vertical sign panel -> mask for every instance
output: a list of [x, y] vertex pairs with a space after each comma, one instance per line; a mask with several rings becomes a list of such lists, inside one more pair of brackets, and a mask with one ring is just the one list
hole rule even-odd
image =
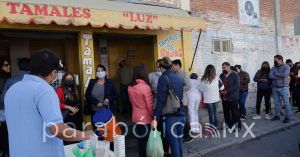
[[80, 56], [81, 74], [82, 88], [84, 92], [85, 92], [90, 80], [95, 76], [94, 61], [94, 53], [93, 40], [93, 36], [92, 32], [80, 32], [79, 35]]

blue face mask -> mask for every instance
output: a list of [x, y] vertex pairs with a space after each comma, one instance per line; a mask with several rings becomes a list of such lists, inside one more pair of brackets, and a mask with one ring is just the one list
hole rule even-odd
[[96, 73], [96, 76], [101, 79], [105, 78], [106, 74], [106, 72], [104, 71], [100, 71]]

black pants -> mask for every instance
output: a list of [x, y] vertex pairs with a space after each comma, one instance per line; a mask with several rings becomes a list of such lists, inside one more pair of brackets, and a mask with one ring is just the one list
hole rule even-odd
[[169, 144], [166, 138], [166, 128], [165, 124], [166, 125], [164, 121], [165, 121], [165, 117], [162, 117], [160, 121], [158, 123], [157, 130], [161, 132], [163, 145], [164, 150], [165, 154], [168, 154], [169, 150]]
[[[8, 133], [7, 126], [5, 122], [0, 122], [1, 123], [0, 130], [0, 152], [4, 153], [3, 154], [4, 157], [7, 154], [9, 154], [9, 148], [8, 137]], [[0, 157], [2, 157], [1, 154]]]
[[260, 114], [261, 108], [261, 104], [263, 97], [265, 101], [265, 103], [266, 114], [268, 114], [270, 113], [271, 106], [270, 103], [271, 93], [272, 95], [272, 89], [258, 89], [257, 92], [256, 110], [256, 112], [259, 116]]
[[141, 125], [137, 124], [135, 130], [134, 130], [136, 134], [135, 135], [138, 139], [138, 143], [139, 145], [138, 144], [139, 157], [146, 157], [146, 150], [149, 134], [151, 130], [150, 125]]
[[238, 108], [238, 100], [234, 100], [230, 101], [225, 101], [221, 102], [223, 103], [223, 108], [225, 123], [230, 127], [231, 127], [235, 124], [237, 123], [239, 128], [241, 128], [241, 123], [240, 116]]
[[127, 113], [131, 115], [132, 111], [132, 107], [129, 99], [128, 90], [128, 86], [122, 85], [121, 83], [120, 88], [120, 95], [121, 107], [120, 105], [121, 109], [120, 108], [121, 112], [122, 113]]
[[298, 107], [298, 111], [300, 111], [300, 85], [297, 85], [295, 89], [296, 105]]

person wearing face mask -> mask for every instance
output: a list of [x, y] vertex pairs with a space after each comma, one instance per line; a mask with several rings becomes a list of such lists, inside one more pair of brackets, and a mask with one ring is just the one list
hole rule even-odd
[[292, 60], [291, 59], [287, 59], [286, 62], [286, 63], [290, 68], [290, 81], [289, 86], [291, 98], [290, 96], [290, 101], [292, 104], [290, 105], [296, 105], [296, 98], [295, 94], [296, 82], [296, 78], [292, 76], [296, 75], [295, 74], [296, 66], [296, 64], [294, 65]]
[[70, 127], [81, 130], [81, 117], [79, 113], [78, 113], [80, 108], [81, 108], [79, 104], [79, 96], [78, 91], [76, 88], [74, 76], [70, 73], [65, 73], [62, 78], [62, 85], [56, 89], [56, 92], [59, 98], [60, 102], [60, 108], [61, 108], [64, 120], [65, 123], [69, 124]]
[[60, 63], [59, 61], [60, 66], [57, 72], [57, 75], [55, 79], [51, 84], [51, 86], [55, 89], [56, 89], [62, 85], [62, 80], [64, 73], [65, 75], [64, 65], [62, 61], [60, 59]]
[[155, 105], [157, 101], [157, 87], [158, 81], [162, 73], [160, 72], [159, 68], [159, 64], [158, 64], [160, 60], [161, 59], [157, 60], [156, 65], [156, 71], [149, 74], [148, 77], [149, 81], [153, 94], [154, 103], [153, 108], [155, 108]]
[[5, 93], [5, 86], [8, 79], [9, 79], [11, 70], [8, 61], [1, 59], [0, 62], [1, 66], [0, 73], [0, 94], [2, 101], [1, 99], [0, 106], [0, 144], [0, 157], [8, 155], [9, 151], [8, 144], [8, 137], [7, 126], [5, 121], [4, 106], [3, 100]]
[[271, 118], [270, 112], [271, 108], [270, 97], [271, 99], [272, 90], [271, 81], [269, 78], [270, 66], [268, 62], [266, 61], [265, 60], [262, 64], [261, 69], [257, 71], [253, 80], [256, 82], [257, 82], [257, 91], [256, 110], [256, 115], [251, 119], [257, 120], [261, 119], [260, 113], [261, 109], [261, 104], [263, 97], [265, 101], [265, 118], [266, 120], [270, 120]]
[[[183, 139], [182, 137], [186, 120], [186, 108], [182, 102], [183, 96], [183, 88], [184, 84], [182, 79], [173, 72], [171, 70], [172, 65], [171, 60], [167, 57], [163, 57], [159, 62], [159, 68], [163, 75], [159, 79], [157, 89], [157, 103], [153, 113], [154, 118], [151, 123], [152, 129], [157, 129], [159, 121], [162, 121], [163, 126], [162, 130], [163, 134], [166, 138], [170, 147], [171, 153], [170, 157], [183, 157]], [[179, 98], [180, 102], [180, 108], [175, 113], [171, 114], [161, 114], [166, 104], [170, 88], [172, 88], [173, 92]]]
[[241, 119], [245, 120], [246, 118], [246, 106], [245, 108], [246, 101], [248, 94], [248, 84], [250, 83], [250, 79], [249, 74], [245, 71], [242, 70], [241, 65], [235, 65], [235, 69], [236, 68], [238, 73], [240, 77], [240, 86], [239, 103], [239, 110]]
[[239, 98], [240, 84], [240, 78], [238, 73], [236, 72], [232, 72], [230, 68], [230, 64], [227, 62], [222, 63], [222, 68], [223, 72], [220, 76], [220, 78], [224, 85], [225, 89], [221, 91], [221, 95], [223, 107], [224, 117], [226, 125], [230, 128], [234, 127], [240, 131], [241, 129], [241, 124], [240, 115], [238, 109]]
[[105, 105], [105, 106], [110, 107], [113, 113], [116, 112], [113, 106], [112, 105], [114, 101], [118, 99], [119, 96], [114, 82], [111, 80], [106, 78], [106, 66], [99, 64], [96, 69], [97, 70], [96, 75], [97, 79], [91, 79], [89, 83], [88, 87], [86, 91], [85, 96], [87, 103], [91, 109], [91, 113], [92, 119], [95, 112]]
[[291, 108], [289, 100], [289, 81], [290, 67], [286, 64], [283, 62], [283, 58], [281, 55], [278, 55], [274, 56], [274, 66], [270, 71], [269, 76], [272, 81], [272, 92], [274, 100], [275, 106], [275, 115], [271, 121], [275, 121], [280, 120], [280, 116], [281, 100], [283, 100], [285, 107], [285, 118], [283, 122], [284, 123], [289, 123], [290, 121], [291, 112]]
[[[153, 96], [153, 109], [155, 109], [157, 102], [157, 89], [158, 81], [162, 74], [161, 70], [160, 69], [159, 64], [161, 61], [161, 59], [158, 59], [156, 63], [156, 71], [149, 74], [148, 76], [150, 85], [152, 90]], [[166, 156], [169, 152], [169, 145], [167, 139], [166, 140], [165, 135], [162, 135], [162, 140], [164, 149]], [[161, 130], [163, 130], [163, 125], [162, 121], [159, 121], [158, 124], [158, 128], [157, 128], [162, 134], [165, 133]]]
[[11, 87], [10, 87], [5, 96], [4, 105], [5, 103], [5, 111], [9, 135], [10, 156], [15, 157], [24, 156], [28, 157], [30, 156], [47, 157], [51, 156], [60, 157], [65, 157], [63, 141], [80, 141], [89, 140], [93, 133], [92, 131], [84, 132], [78, 131], [70, 127], [63, 122], [63, 118], [59, 106], [59, 100], [57, 95], [54, 90], [49, 84], [55, 79], [59, 65], [59, 60], [54, 53], [47, 50], [43, 50], [32, 54], [30, 68], [30, 74], [25, 74], [23, 80], [18, 82]]
[[292, 76], [295, 80], [295, 93], [296, 105], [298, 108], [298, 110], [294, 113], [296, 114], [300, 113], [300, 63], [296, 63], [295, 66], [296, 66], [294, 71], [294, 75]]

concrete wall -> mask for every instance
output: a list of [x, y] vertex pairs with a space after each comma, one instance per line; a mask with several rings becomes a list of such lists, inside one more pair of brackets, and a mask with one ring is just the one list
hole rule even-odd
[[[260, 0], [260, 27], [256, 28], [246, 25], [239, 24], [238, 5], [238, 0], [227, 0], [226, 3], [224, 1], [206, 0], [191, 0], [191, 8], [193, 13], [197, 14], [206, 19], [207, 31], [202, 33], [199, 44], [195, 61], [195, 72], [202, 76], [205, 68], [208, 64], [212, 64], [216, 66], [219, 75], [221, 72], [221, 65], [224, 61], [228, 61], [233, 65], [240, 64], [245, 71], [249, 72], [251, 79], [249, 94], [247, 101], [247, 106], [255, 107], [256, 97], [256, 85], [252, 80], [256, 72], [260, 67], [262, 62], [266, 60], [273, 64], [273, 57], [276, 53], [275, 15], [274, 10], [274, 0]], [[296, 61], [300, 61], [300, 38], [293, 35], [293, 20], [291, 20], [295, 15], [299, 15], [300, 7], [293, 7], [300, 5], [300, 0], [294, 0], [292, 4], [286, 4], [290, 2], [284, 1], [280, 1], [282, 6], [281, 11], [283, 13], [282, 18], [282, 47], [283, 51], [281, 53], [285, 59], [290, 58]], [[232, 47], [233, 45], [232, 53], [213, 53], [212, 38], [228, 38], [232, 40]], [[193, 32], [193, 47], [196, 47], [198, 32]]]

